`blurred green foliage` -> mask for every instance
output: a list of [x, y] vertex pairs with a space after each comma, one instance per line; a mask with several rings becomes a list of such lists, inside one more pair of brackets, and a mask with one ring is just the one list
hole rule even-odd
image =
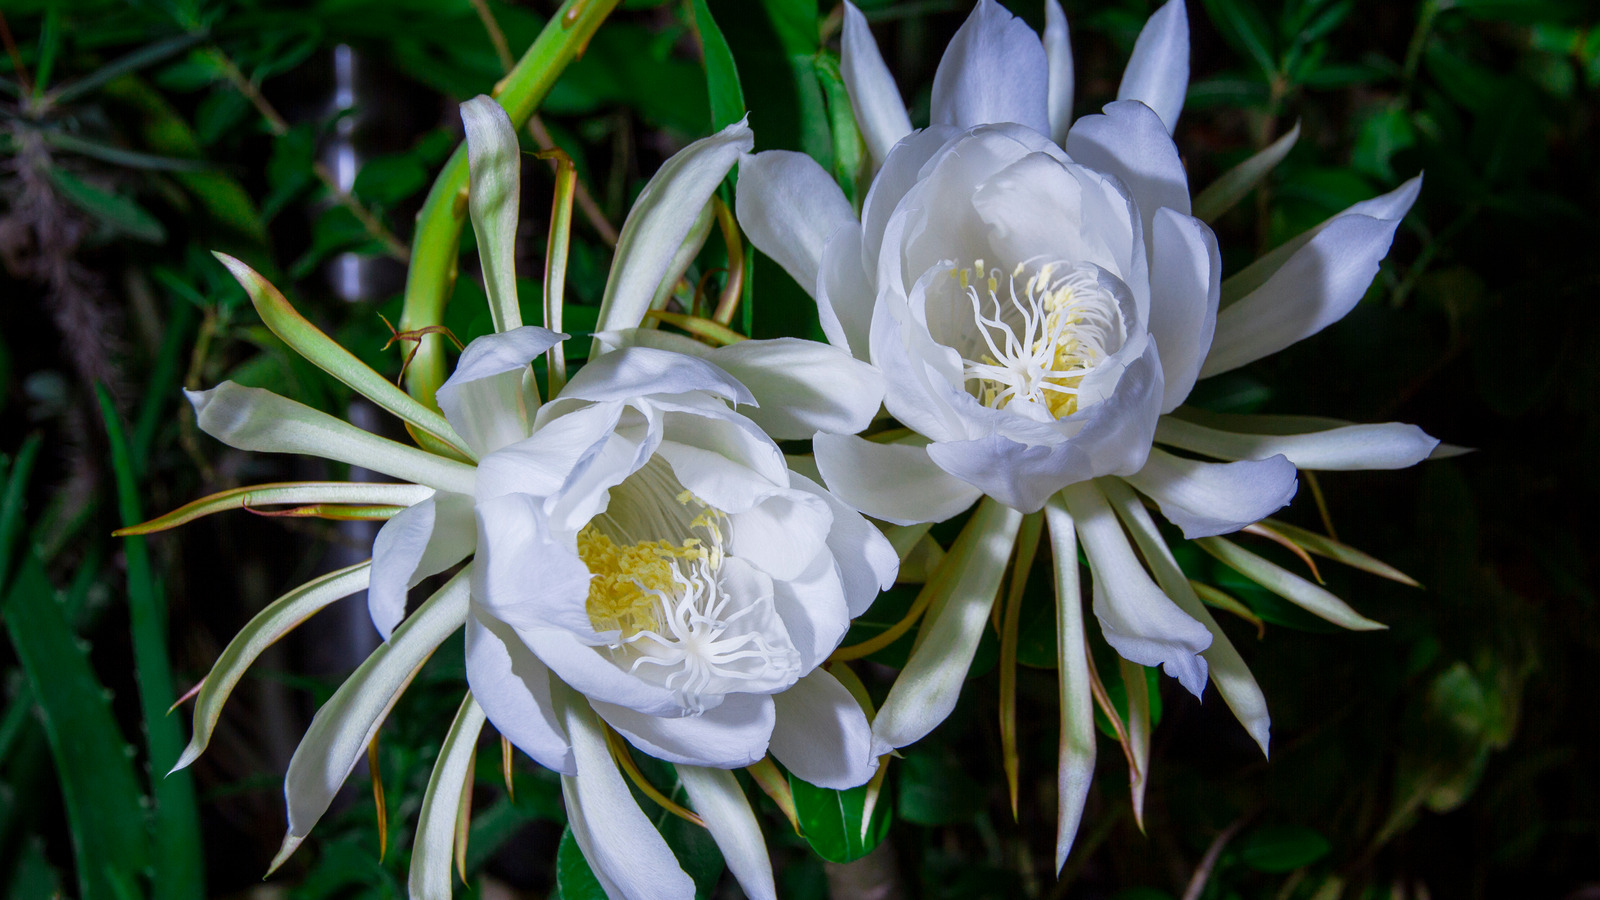
[[[1059, 881], [1052, 869], [1057, 723], [1050, 585], [1036, 576], [1024, 591], [1020, 648], [1021, 805], [1013, 823], [1001, 773], [992, 635], [951, 721], [893, 762], [862, 844], [862, 798], [795, 786], [806, 839], [755, 789], [786, 898], [825, 897], [832, 860], [871, 856], [919, 897], [1257, 898], [1577, 897], [1600, 886], [1600, 694], [1591, 670], [1600, 653], [1596, 583], [1600, 365], [1595, 209], [1600, 208], [1600, 11], [1578, 0], [1205, 0], [1191, 5], [1193, 83], [1177, 139], [1197, 188], [1300, 123], [1303, 137], [1269, 179], [1215, 223], [1229, 270], [1332, 213], [1424, 170], [1426, 186], [1365, 302], [1344, 323], [1273, 358], [1205, 384], [1198, 402], [1213, 409], [1409, 421], [1477, 453], [1399, 473], [1329, 473], [1318, 482], [1340, 535], [1419, 579], [1420, 591], [1326, 563], [1327, 585], [1390, 630], [1339, 634], [1178, 541], [1180, 564], [1242, 604], [1228, 626], [1273, 705], [1273, 759], [1265, 762], [1223, 706], [1155, 683], [1156, 737], [1143, 834], [1129, 813], [1126, 765], [1107, 736], [1085, 827]], [[349, 532], [240, 515], [133, 545], [107, 537], [122, 522], [243, 481], [328, 475], [301, 462], [242, 457], [198, 436], [176, 392], [234, 378], [343, 414], [352, 397], [264, 330], [209, 249], [245, 258], [368, 364], [398, 376], [407, 346], [388, 346], [413, 213], [459, 134], [454, 103], [492, 88], [505, 66], [477, 5], [467, 0], [161, 0], [9, 0], [0, 87], [0, 238], [7, 302], [0, 306], [0, 610], [5, 711], [0, 720], [0, 893], [17, 898], [233, 895], [256, 883], [281, 836], [281, 773], [300, 730], [354, 660], [316, 666], [315, 648], [292, 641], [256, 669], [195, 772], [163, 779], [183, 723], [161, 714], [256, 608], [324, 565]], [[607, 240], [645, 179], [676, 146], [749, 111], [759, 147], [807, 151], [860, 203], [863, 153], [838, 71], [838, 11], [815, 0], [626, 0], [541, 108], [543, 134], [573, 157], [589, 197], [571, 248], [569, 328], [584, 331], [610, 265]], [[365, 774], [275, 881], [296, 898], [399, 896], [426, 777], [462, 688], [459, 639], [441, 649], [384, 727], [378, 755], [389, 821], [383, 848]], [[594, 896], [565, 827], [557, 780], [520, 762], [508, 796], [493, 740], [480, 747], [466, 893], [493, 879], [536, 895]], [[964, 0], [862, 1], [917, 122], [923, 122], [937, 57], [970, 5]], [[1078, 114], [1109, 101], [1150, 1], [1066, 2], [1078, 68]], [[770, 259], [752, 257], [745, 283], [749, 334], [817, 334], [813, 305]], [[659, 823], [708, 897], [734, 890], [705, 834], [661, 812]], [[530, 43], [554, 4], [491, 0], [484, 8], [513, 55]], [[551, 182], [529, 158], [521, 270], [538, 272]], [[445, 321], [463, 341], [489, 329], [481, 286], [465, 271]], [[719, 287], [729, 261], [713, 239], [677, 298], [690, 308]], [[909, 635], [857, 668], [878, 701], [909, 648]], [[915, 592], [897, 587], [854, 626], [851, 644], [899, 619]], [[352, 104], [335, 97], [340, 46], [359, 61]], [[1111, 657], [1096, 660], [1115, 704], [1128, 694]], [[1323, 528], [1307, 490], [1285, 518]], [[338, 271], [363, 271], [358, 298], [338, 291]], [[1240, 539], [1284, 566], [1300, 564], [1263, 541]], [[1038, 27], [1039, 3], [1006, 3]], [[521, 291], [537, 321], [536, 282]], [[639, 759], [659, 786], [672, 777]]]

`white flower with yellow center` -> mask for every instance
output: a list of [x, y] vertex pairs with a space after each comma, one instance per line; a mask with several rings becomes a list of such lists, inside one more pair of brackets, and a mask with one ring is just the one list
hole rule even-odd
[[[1058, 864], [1076, 832], [1093, 765], [1093, 731], [1075, 563], [1080, 538], [1094, 577], [1093, 609], [1106, 640], [1126, 661], [1163, 668], [1198, 696], [1210, 679], [1265, 752], [1268, 741], [1267, 707], [1252, 676], [1177, 569], [1137, 494], [1148, 498], [1191, 539], [1225, 534], [1267, 517], [1294, 496], [1298, 469], [1397, 468], [1425, 459], [1438, 443], [1410, 425], [1366, 425], [1264, 416], [1213, 418], [1182, 406], [1198, 379], [1245, 365], [1315, 333], [1345, 315], [1361, 298], [1420, 187], [1420, 178], [1347, 210], [1224, 281], [1215, 237], [1192, 205], [1186, 172], [1171, 136], [1188, 86], [1188, 22], [1183, 0], [1169, 0], [1144, 26], [1114, 101], [1100, 113], [1072, 120], [1073, 74], [1066, 22], [1057, 0], [1044, 0], [1047, 27], [1041, 37], [993, 0], [981, 0], [944, 53], [933, 82], [930, 126], [916, 131], [861, 13], [845, 2], [841, 70], [876, 172], [859, 215], [824, 169], [803, 154], [775, 151], [745, 158], [740, 167], [737, 214], [752, 240], [813, 295], [829, 342], [873, 363], [886, 377], [885, 408], [907, 431], [864, 438], [838, 432], [814, 436], [816, 463], [830, 490], [869, 515], [904, 526], [926, 526], [980, 505], [926, 592], [928, 616], [911, 657], [873, 724], [879, 753], [914, 742], [944, 720], [954, 705], [1019, 533], [1036, 535], [1042, 515], [1058, 560], [1063, 727]], [[1290, 598], [1347, 627], [1379, 627], [1313, 585], [1289, 586]], [[1238, 196], [1288, 150], [1292, 135], [1243, 166], [1231, 190]]]

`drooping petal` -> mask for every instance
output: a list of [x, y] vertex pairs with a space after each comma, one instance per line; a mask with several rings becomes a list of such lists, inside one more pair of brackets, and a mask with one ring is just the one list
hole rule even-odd
[[679, 765], [676, 770], [693, 808], [702, 818], [748, 900], [777, 900], [771, 863], [758, 822], [738, 781], [731, 772], [703, 767]]
[[511, 330], [483, 336], [474, 340], [464, 349], [451, 376], [438, 389], [436, 399], [445, 416], [480, 457], [528, 436], [540, 401], [529, 363], [568, 336], [535, 326], [523, 326]]
[[1094, 577], [1094, 609], [1106, 640], [1123, 658], [1149, 666], [1160, 665], [1194, 695], [1200, 696], [1207, 680], [1207, 664], [1200, 654], [1212, 643], [1212, 635], [1204, 626], [1178, 608], [1153, 581], [1134, 554], [1112, 510], [1097, 485], [1082, 483], [1067, 487], [1062, 496], [1072, 514]]
[[369, 582], [371, 562], [364, 562], [316, 578], [281, 596], [259, 612], [227, 645], [200, 686], [194, 705], [192, 738], [171, 771], [176, 771], [187, 767], [204, 752], [225, 704], [233, 689], [253, 662], [272, 644], [327, 605], [365, 589]]
[[721, 704], [699, 715], [663, 716], [648, 715], [626, 707], [591, 700], [596, 712], [629, 741], [652, 756], [669, 762], [726, 769], [739, 768], [753, 764], [765, 756], [775, 720], [773, 698], [763, 694], [734, 693], [726, 695]]
[[862, 227], [853, 221], [836, 230], [824, 248], [819, 275], [814, 291], [821, 327], [829, 343], [864, 361], [869, 358], [869, 334], [875, 298], [868, 272], [862, 265]]
[[380, 635], [386, 640], [404, 616], [407, 592], [423, 580], [458, 563], [473, 551], [476, 543], [476, 529], [471, 496], [439, 491], [432, 496], [396, 514], [381, 527], [374, 542], [372, 576], [368, 594], [369, 612]]
[[598, 317], [597, 332], [637, 326], [684, 239], [717, 186], [739, 158], [753, 148], [753, 135], [743, 121], [693, 143], [666, 161], [637, 198], [621, 230]]
[[1071, 124], [1075, 84], [1070, 37], [1067, 20], [1058, 0], [1045, 0], [1045, 29], [1042, 36], [1048, 67], [1048, 85], [1047, 98], [1051, 139], [1058, 144], [1063, 144]]
[[1149, 331], [1160, 349], [1164, 384], [1162, 413], [1170, 412], [1183, 402], [1192, 389], [1212, 341], [1218, 314], [1221, 260], [1215, 236], [1202, 221], [1165, 208], [1155, 214], [1151, 239], [1151, 301]]
[[398, 627], [388, 642], [378, 646], [317, 712], [290, 761], [285, 781], [289, 831], [274, 863], [274, 868], [289, 856], [314, 826], [367, 748], [380, 725], [420, 667], [445, 638], [461, 626], [468, 612], [470, 567], [452, 579]]
[[465, 668], [468, 685], [496, 729], [515, 746], [545, 768], [567, 775], [576, 774], [571, 748], [552, 698], [550, 672], [509, 626], [475, 610], [468, 618], [465, 631]]
[[[1376, 198], [1363, 208], [1379, 215], [1348, 210], [1292, 242], [1293, 252], [1284, 257], [1281, 248], [1225, 282], [1214, 342], [1200, 374], [1204, 378], [1237, 368], [1274, 353], [1316, 333], [1349, 313], [1364, 295], [1390, 247], [1399, 224], [1420, 189], [1420, 175], [1385, 197]], [[1249, 292], [1230, 305], [1229, 295], [1248, 288]]]
[[701, 359], [646, 347], [631, 347], [602, 355], [592, 360], [572, 376], [560, 395], [560, 399], [577, 399], [595, 402], [628, 401], [643, 397], [678, 394], [693, 391], [704, 391], [740, 404], [756, 405], [755, 399], [743, 385], [719, 368]]
[[1182, 610], [1203, 624], [1213, 634], [1213, 642], [1202, 654], [1209, 666], [1211, 679], [1231, 710], [1266, 755], [1269, 749], [1270, 719], [1265, 698], [1258, 684], [1234, 646], [1199, 599], [1162, 538], [1152, 518], [1137, 497], [1125, 486], [1112, 481], [1105, 485], [1107, 497], [1125, 526], [1129, 529], [1162, 589]]
[[827, 538], [827, 545], [837, 565], [849, 612], [849, 618], [854, 618], [865, 612], [881, 590], [886, 590], [894, 584], [900, 563], [899, 553], [881, 531], [831, 492], [824, 489], [809, 477], [790, 471], [791, 486], [817, 495], [827, 503], [833, 515], [833, 523]]
[[1167, 416], [1157, 426], [1155, 441], [1222, 459], [1261, 459], [1281, 454], [1298, 468], [1314, 470], [1357, 470], [1406, 468], [1428, 458], [1439, 442], [1416, 426], [1400, 423], [1364, 424], [1331, 423], [1320, 430], [1303, 433], [1253, 433], [1243, 430], [1258, 426], [1264, 431], [1274, 427], [1273, 416], [1231, 416], [1218, 419], [1225, 425], [1216, 428], [1174, 416]]
[[1297, 489], [1297, 468], [1281, 454], [1260, 460], [1249, 460], [1227, 463], [1211, 463], [1179, 457], [1153, 447], [1145, 468], [1125, 479], [1133, 486], [1156, 501], [1165, 517], [1180, 528], [1188, 539], [1230, 533], [1267, 517], [1290, 502]]
[[866, 783], [877, 768], [877, 760], [873, 753], [872, 731], [864, 712], [848, 690], [826, 670], [817, 668], [785, 691], [773, 697], [777, 712], [777, 721], [771, 736], [770, 751], [786, 768], [806, 782], [822, 787], [843, 790]]
[[932, 122], [965, 128], [992, 123], [1018, 123], [1046, 136], [1051, 132], [1048, 111], [1048, 63], [1038, 34], [994, 0], [982, 0], [950, 41], [938, 67], [932, 87]]
[[753, 244], [785, 269], [808, 293], [814, 292], [825, 244], [836, 230], [856, 220], [853, 209], [835, 180], [807, 154], [776, 149], [744, 157], [741, 161], [735, 202], [738, 220]]
[[1155, 213], [1162, 208], [1169, 208], [1185, 215], [1190, 213], [1190, 199], [1186, 173], [1176, 147], [1157, 115], [1140, 102], [1121, 100], [1106, 105], [1102, 114], [1085, 116], [1073, 123], [1064, 147], [1073, 160], [1121, 180], [1138, 206], [1145, 235], [1152, 234]]
[[472, 494], [475, 470], [468, 465], [373, 435], [341, 420], [274, 393], [226, 381], [209, 391], [186, 391], [201, 430], [231, 447], [251, 451], [307, 454], [342, 462], [441, 490]]
[[409, 895], [416, 900], [451, 900], [454, 875], [453, 866], [458, 817], [463, 790], [470, 775], [476, 744], [485, 720], [484, 712], [470, 692], [463, 702], [447, 734], [427, 785], [417, 825], [408, 880]]
[[496, 332], [505, 332], [522, 325], [515, 278], [515, 241], [520, 201], [520, 149], [516, 130], [506, 112], [496, 101], [485, 95], [480, 95], [460, 105], [467, 147], [470, 182], [469, 210], [477, 242], [491, 317]]
[[909, 116], [896, 84], [884, 61], [864, 17], [854, 4], [847, 1], [843, 4], [844, 12], [840, 72], [850, 98], [854, 115], [875, 166], [881, 166], [893, 146], [912, 131]]
[[923, 591], [935, 591], [917, 644], [873, 721], [874, 756], [921, 739], [944, 721], [954, 707], [982, 635], [1014, 545], [1023, 514], [992, 499], [984, 499]]
[[1184, 103], [1189, 77], [1189, 28], [1184, 0], [1168, 0], [1148, 21], [1139, 35], [1118, 89], [1117, 100], [1139, 100], [1156, 112], [1169, 134], [1174, 130]]
[[1283, 160], [1295, 145], [1300, 134], [1300, 124], [1297, 120], [1291, 130], [1267, 146], [1224, 173], [1194, 197], [1193, 210], [1195, 216], [1208, 223], [1214, 222], [1238, 203]]
[[571, 736], [578, 775], [562, 777], [574, 835], [596, 875], [609, 884], [608, 893], [620, 900], [687, 900], [695, 896], [695, 884], [682, 870], [666, 842], [642, 812], [621, 775], [603, 736], [602, 725], [583, 698], [566, 691], [562, 701], [567, 732]]
[[813, 442], [818, 467], [828, 488], [847, 504], [870, 516], [899, 525], [945, 520], [967, 509], [982, 495], [980, 489], [945, 472], [929, 458], [927, 448], [901, 444], [880, 444], [854, 436], [817, 434]]
[[1076, 531], [1072, 517], [1059, 495], [1046, 504], [1045, 514], [1051, 542], [1056, 588], [1056, 612], [1061, 731], [1058, 758], [1058, 810], [1055, 864], [1059, 875], [1081, 825], [1094, 770], [1096, 747], [1092, 686], [1082, 608]]

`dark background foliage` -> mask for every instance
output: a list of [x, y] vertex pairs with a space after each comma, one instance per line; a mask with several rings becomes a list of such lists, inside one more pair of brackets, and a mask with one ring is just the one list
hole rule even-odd
[[[1261, 625], [1224, 616], [1273, 707], [1273, 758], [1266, 762], [1215, 696], [1199, 702], [1163, 680], [1144, 833], [1134, 824], [1118, 745], [1106, 736], [1085, 827], [1060, 879], [1052, 870], [1056, 694], [1048, 588], [1037, 578], [1024, 597], [1020, 677], [1021, 805], [1013, 822], [1001, 771], [993, 642], [987, 639], [956, 715], [894, 765], [882, 804], [891, 837], [853, 867], [824, 866], [769, 804], [764, 811], [784, 897], [844, 896], [851, 878], [888, 879], [915, 897], [1463, 898], [1600, 896], [1597, 541], [1600, 362], [1596, 209], [1600, 209], [1600, 14], [1581, 0], [1199, 0], [1191, 5], [1193, 82], [1177, 138], [1197, 187], [1300, 122], [1300, 143], [1264, 185], [1216, 223], [1228, 271], [1342, 208], [1425, 170], [1424, 188], [1366, 300], [1339, 326], [1203, 389], [1209, 408], [1412, 422], [1474, 453], [1398, 472], [1325, 474], [1318, 482], [1338, 535], [1416, 577], [1420, 591], [1326, 563], [1329, 587], [1390, 630], [1356, 635], [1325, 628], [1194, 551], [1178, 548], [1189, 574], [1234, 593]], [[107, 537], [116, 526], [238, 483], [338, 476], [329, 465], [232, 453], [197, 433], [177, 391], [230, 379], [271, 388], [378, 429], [387, 424], [266, 332], [208, 249], [242, 256], [374, 368], [398, 375], [405, 346], [388, 347], [414, 211], [460, 132], [454, 104], [493, 87], [506, 62], [479, 13], [487, 9], [512, 56], [529, 44], [554, 4], [347, 0], [278, 4], [238, 0], [8, 0], [0, 88], [0, 438], [8, 490], [0, 502], [4, 717], [0, 722], [0, 892], [7, 896], [402, 895], [412, 820], [461, 686], [459, 643], [445, 645], [385, 726], [379, 756], [390, 822], [383, 853], [363, 770], [300, 854], [264, 886], [258, 881], [282, 834], [281, 774], [310, 715], [375, 641], [358, 597], [335, 606], [268, 655], [236, 694], [210, 750], [189, 774], [160, 779], [188, 732], [164, 707], [202, 676], [228, 638], [268, 600], [310, 576], [363, 558], [373, 526], [235, 514], [140, 542]], [[708, 82], [688, 4], [626, 0], [544, 104], [527, 150], [554, 143], [572, 154], [591, 203], [577, 218], [569, 285], [579, 304], [597, 304], [610, 254], [607, 237], [660, 160], [710, 127]], [[759, 146], [805, 149], [851, 184], [861, 148], [840, 115], [835, 14], [828, 3], [722, 0], [708, 5], [731, 45]], [[583, 896], [581, 861], [563, 838], [559, 790], [547, 774], [519, 766], [514, 801], [500, 786], [498, 749], [484, 741], [464, 892]], [[965, 0], [863, 3], [918, 122], [925, 121], [933, 68], [968, 6]], [[1110, 100], [1149, 1], [1068, 2], [1082, 115]], [[812, 333], [810, 302], [773, 264], [756, 260], [752, 333]], [[520, 271], [540, 271], [551, 186], [545, 163], [526, 159]], [[738, 895], [704, 835], [665, 815], [661, 826], [709, 893]], [[465, 272], [446, 318], [463, 339], [489, 330], [480, 286]], [[857, 628], [882, 628], [910, 598], [897, 588]], [[1285, 518], [1319, 530], [1323, 520], [1305, 487]], [[881, 697], [897, 649], [859, 670]], [[715, 289], [726, 261], [708, 249], [692, 273]], [[1040, 27], [1038, 3], [1010, 2]]]

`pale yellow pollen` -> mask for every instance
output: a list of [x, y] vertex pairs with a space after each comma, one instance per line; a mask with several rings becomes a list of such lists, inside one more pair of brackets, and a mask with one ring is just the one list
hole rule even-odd
[[590, 524], [577, 534], [577, 549], [581, 560], [593, 575], [585, 609], [596, 631], [619, 630], [624, 638], [659, 627], [660, 595], [672, 595], [675, 588], [673, 560], [704, 558], [707, 552], [699, 539], [693, 538], [676, 545], [664, 540], [620, 545]]

